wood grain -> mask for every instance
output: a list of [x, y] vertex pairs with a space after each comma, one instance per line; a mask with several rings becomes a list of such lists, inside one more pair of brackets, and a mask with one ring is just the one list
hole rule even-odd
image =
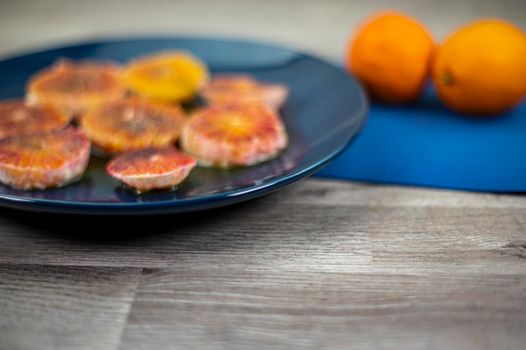
[[523, 275], [498, 275], [476, 276], [455, 273], [419, 275], [410, 274], [290, 272], [282, 269], [262, 272], [235, 270], [229, 271], [222, 268], [201, 270], [146, 270], [136, 296], [123, 337], [122, 349], [168, 348], [175, 345], [180, 349], [214, 349], [218, 348], [243, 349], [259, 344], [278, 349], [414, 349], [433, 348], [456, 349], [519, 349], [518, 345], [525, 341], [526, 281]]
[[[519, 198], [509, 197], [510, 208], [505, 209], [502, 202], [495, 208], [490, 207], [492, 195], [458, 194], [467, 205], [461, 207], [448, 205], [456, 193], [425, 190], [408, 190], [412, 195], [408, 207], [402, 198], [397, 201], [401, 205], [375, 205], [370, 200], [383, 188], [389, 191], [388, 187], [309, 180], [263, 198], [228, 208], [191, 215], [128, 219], [102, 218], [91, 220], [73, 217], [72, 221], [80, 220], [82, 224], [73, 230], [69, 220], [50, 219], [45, 215], [30, 221], [26, 220], [26, 213], [12, 212], [0, 218], [3, 233], [0, 237], [0, 263], [30, 263], [56, 265], [162, 267], [183, 266], [227, 266], [232, 268], [271, 269], [281, 266], [290, 270], [343, 271], [396, 271], [421, 272], [454, 268], [481, 273], [523, 273], [526, 261], [520, 258], [524, 250], [521, 245], [525, 238], [525, 226], [520, 220], [526, 213]], [[332, 184], [338, 190], [311, 198], [312, 194]], [[353, 196], [371, 199], [360, 206]], [[351, 199], [341, 201], [342, 192]], [[420, 207], [416, 205], [419, 201], [427, 204]], [[338, 199], [332, 201], [333, 192]]]
[[10, 350], [29, 349], [117, 349], [140, 275], [141, 269], [128, 268], [60, 267], [29, 265], [0, 265], [0, 349]]
[[[266, 197], [223, 209], [187, 215], [131, 218], [89, 218], [72, 216], [32, 214], [0, 208], [0, 350], [47, 349], [379, 349], [432, 349], [523, 350], [526, 343], [526, 196], [482, 194], [309, 179]], [[124, 1], [2, 0], [0, 4], [0, 55], [10, 55], [20, 50], [117, 35], [150, 34], [199, 34], [232, 35], [279, 42], [337, 60], [343, 56], [349, 31], [368, 13], [388, 6], [407, 11], [424, 21], [438, 38], [465, 21], [482, 16], [505, 17], [526, 29], [526, 3], [522, 0], [430, 0], [356, 1], [338, 0], [272, 1], [246, 0], [198, 1]]]
[[0, 343], [8, 348], [29, 349], [38, 344], [41, 349], [65, 348], [81, 343], [87, 348], [108, 349], [191, 348], [210, 349], [276, 348], [387, 349], [397, 348], [416, 349], [521, 349], [526, 338], [526, 241], [524, 197], [487, 195], [403, 188], [318, 180], [308, 180], [263, 198], [227, 208], [190, 215], [136, 218], [85, 218], [72, 216], [36, 215], [2, 209], [0, 217]]
[[[314, 205], [339, 205], [367, 207], [416, 207], [473, 208], [526, 209], [526, 197], [523, 195], [480, 193], [409, 187], [378, 185], [373, 186], [363, 183], [336, 180], [326, 181], [312, 178], [308, 183], [291, 187], [288, 192], [278, 192], [272, 197], [276, 202], [299, 203], [306, 203]], [[519, 219], [525, 217], [519, 215]]]

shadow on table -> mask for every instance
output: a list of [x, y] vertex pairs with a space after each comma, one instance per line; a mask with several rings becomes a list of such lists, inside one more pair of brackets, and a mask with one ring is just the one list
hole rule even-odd
[[148, 237], [170, 234], [183, 234], [190, 231], [193, 226], [212, 221], [221, 222], [220, 218], [234, 213], [241, 208], [246, 209], [257, 204], [263, 198], [257, 198], [250, 201], [231, 205], [225, 207], [190, 213], [177, 214], [125, 216], [99, 216], [27, 212], [8, 208], [0, 208], [0, 221], [9, 222], [20, 230], [27, 232], [36, 233], [70, 241], [83, 241], [95, 244], [99, 243], [126, 242], [136, 241]]

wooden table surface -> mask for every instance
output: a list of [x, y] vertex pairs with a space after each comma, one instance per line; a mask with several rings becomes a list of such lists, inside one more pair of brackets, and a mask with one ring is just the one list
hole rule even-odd
[[[227, 208], [189, 215], [140, 218], [91, 218], [36, 214], [0, 209], [0, 349], [265, 349], [524, 349], [526, 345], [526, 197], [517, 195], [493, 195], [310, 179], [265, 197]], [[347, 30], [356, 24], [358, 18], [383, 5], [377, 2], [323, 1], [283, 1], [159, 2], [133, 1], [124, 12], [122, 0], [113, 2], [26, 1], [1, 1], [0, 6], [0, 53], [9, 54], [36, 46], [114, 34], [145, 32], [208, 32], [233, 34], [240, 32], [261, 39], [270, 39], [313, 51], [334, 59], [341, 55]], [[411, 11], [428, 22], [433, 31], [441, 36], [451, 26], [480, 15], [496, 15], [511, 18], [524, 28], [526, 12], [525, 1], [447, 1], [390, 1], [390, 5]]]

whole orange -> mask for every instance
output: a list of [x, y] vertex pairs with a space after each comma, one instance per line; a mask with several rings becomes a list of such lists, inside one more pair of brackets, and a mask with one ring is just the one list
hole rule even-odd
[[432, 66], [432, 75], [439, 97], [445, 105], [458, 112], [470, 114], [494, 114], [502, 112], [516, 105], [526, 95], [526, 35], [518, 28], [512, 24], [502, 20], [492, 19], [485, 19], [477, 21], [459, 29], [450, 35], [437, 51]]
[[422, 90], [429, 67], [428, 67], [434, 46], [434, 41], [424, 26], [415, 20], [401, 13], [395, 12], [383, 12], [375, 15], [362, 24], [349, 46], [346, 60], [347, 68], [361, 80], [373, 98], [385, 102], [399, 103], [408, 102], [417, 98]]

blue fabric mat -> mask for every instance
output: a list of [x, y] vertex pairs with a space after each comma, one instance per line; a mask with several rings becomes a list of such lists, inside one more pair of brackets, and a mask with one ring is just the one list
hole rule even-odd
[[491, 119], [471, 119], [449, 111], [442, 106], [432, 91], [429, 90], [421, 101], [414, 105], [402, 107], [372, 104], [370, 109], [369, 118], [362, 132], [351, 146], [332, 163], [321, 171], [317, 176], [366, 181], [479, 191], [498, 192], [526, 192], [526, 102], [504, 115]]

